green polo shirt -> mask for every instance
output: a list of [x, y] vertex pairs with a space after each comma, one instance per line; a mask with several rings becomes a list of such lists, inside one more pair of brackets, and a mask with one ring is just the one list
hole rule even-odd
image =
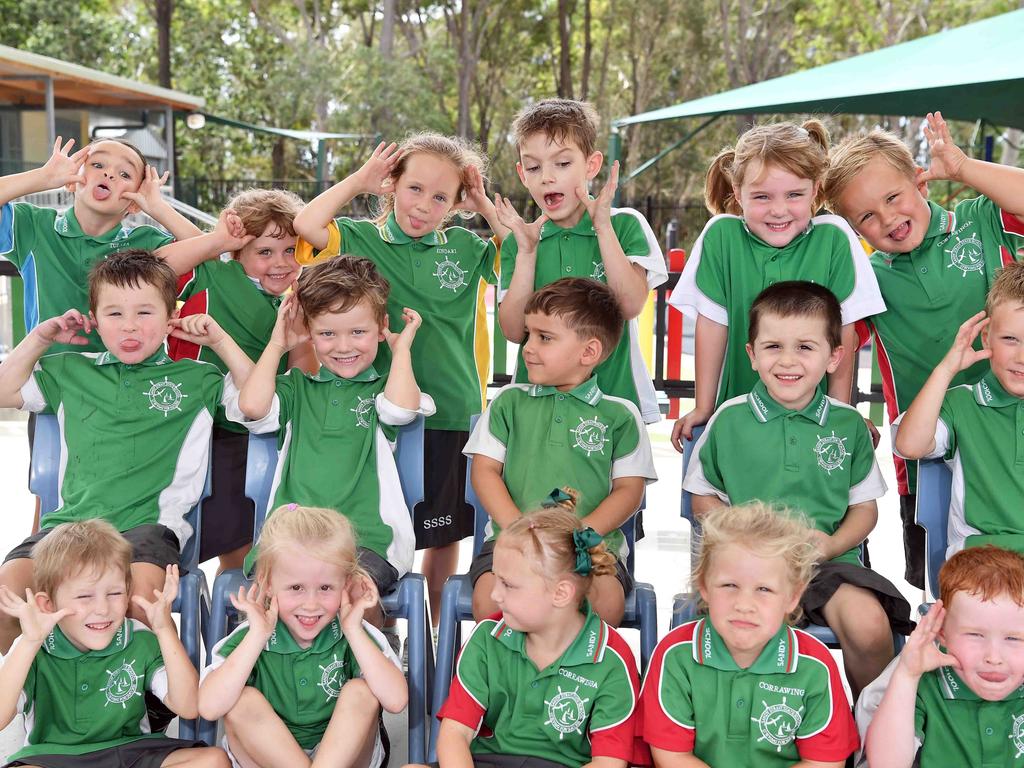
[[168, 690], [168, 681], [157, 638], [146, 626], [127, 618], [106, 649], [80, 651], [68, 640], [59, 627], [55, 627], [33, 660], [18, 700], [18, 710], [24, 713], [27, 736], [24, 747], [7, 759], [24, 760], [33, 755], [49, 754], [78, 755], [121, 745], [150, 736], [145, 695], [146, 690], [164, 701]]
[[[990, 369], [978, 383], [953, 387], [947, 391], [936, 424], [935, 447], [926, 458], [943, 458], [951, 469], [954, 478], [950, 498], [947, 557], [966, 547], [990, 544], [1024, 553], [1024, 518], [1020, 513], [1024, 502], [1024, 401], [1006, 392]], [[900, 418], [895, 425], [898, 432]]]
[[[73, 207], [63, 212], [22, 202], [4, 204], [0, 210], [0, 253], [17, 267], [24, 281], [24, 318], [26, 331], [30, 331], [40, 322], [62, 314], [71, 308], [79, 309], [83, 314], [89, 311], [87, 277], [92, 266], [112, 253], [133, 248], [155, 250], [174, 240], [166, 231], [147, 225], [132, 227], [123, 222], [105, 233], [94, 237], [85, 235], [76, 219]], [[86, 336], [90, 343], [86, 346], [53, 345], [50, 352], [71, 351], [101, 351], [105, 348], [96, 332]]]
[[[858, 410], [824, 395], [820, 389], [803, 411], [788, 410], [774, 401], [760, 380], [751, 393], [725, 402], [715, 413], [694, 448], [696, 460], [691, 459], [683, 487], [693, 494], [716, 496], [730, 506], [757, 500], [779, 503], [804, 513], [818, 529], [832, 536], [838, 528], [850, 506], [882, 497], [887, 490], [875, 458], [870, 435]], [[854, 564], [861, 564], [857, 547], [833, 559]], [[771, 447], [766, 450], [751, 450], [751, 446]]]
[[[336, 618], [319, 633], [307, 649], [298, 645], [281, 619], [247, 678], [246, 684], [260, 691], [303, 749], [308, 750], [318, 746], [329, 723], [342, 688], [346, 682], [362, 675], [357, 659], [341, 629], [339, 622]], [[211, 664], [204, 670], [203, 676], [222, 665], [246, 636], [249, 626], [247, 622], [242, 624], [213, 648]], [[389, 660], [401, 666], [380, 632], [364, 622], [363, 627]]]
[[716, 408], [727, 400], [748, 393], [759, 379], [744, 348], [748, 340], [749, 312], [757, 294], [777, 282], [792, 280], [809, 281], [830, 289], [841, 303], [843, 325], [886, 311], [866, 255], [855, 233], [841, 217], [828, 215], [813, 217], [805, 231], [781, 248], [767, 244], [749, 231], [742, 217], [723, 214], [714, 217], [708, 222], [688, 257], [680, 280], [668, 302], [695, 321], [700, 314], [728, 328], [727, 344], [716, 402]]
[[62, 453], [58, 483], [60, 505], [42, 519], [41, 526], [47, 529], [66, 522], [95, 518], [105, 519], [122, 532], [144, 524], [161, 524], [172, 530], [182, 546], [193, 532], [185, 516], [199, 500], [206, 481], [213, 416], [222, 399], [225, 379], [215, 366], [190, 360], [172, 361], [163, 348], [139, 364], [126, 365], [110, 353], [61, 353], [42, 357], [21, 391], [25, 411], [55, 413], [59, 424]]
[[[388, 401], [383, 393], [387, 381], [372, 366], [351, 379], [339, 378], [323, 366], [314, 376], [295, 368], [276, 378], [276, 392], [269, 415], [258, 422], [246, 422], [237, 405], [237, 389], [228, 392], [227, 416], [244, 424], [255, 433], [278, 431], [279, 458], [270, 494], [272, 501], [269, 510], [290, 503], [338, 510], [354, 525], [359, 546], [370, 549], [392, 564], [401, 576], [411, 570], [415, 543], [411, 519], [404, 498], [393, 455], [398, 425], [409, 423], [420, 413], [428, 415], [434, 411], [430, 397], [423, 394], [419, 411], [403, 409]], [[244, 569], [250, 574], [258, 551], [254, 548], [246, 558]]]
[[[256, 280], [246, 274], [240, 262], [216, 259], [204, 262], [189, 272], [178, 277], [178, 300], [184, 302], [180, 310], [180, 317], [199, 314], [210, 314], [252, 361], [257, 361], [261, 356], [272, 334], [282, 297], [265, 293]], [[172, 359], [193, 359], [215, 364], [225, 375], [229, 372], [227, 366], [211, 348], [169, 336], [168, 351]], [[240, 425], [225, 418], [223, 409], [219, 407], [216, 420], [217, 426], [236, 432], [247, 431]], [[287, 355], [282, 357], [277, 372], [282, 375], [287, 369]]]
[[[870, 332], [875, 337], [885, 399], [890, 422], [909, 407], [929, 376], [948, 351], [961, 324], [984, 308], [986, 296], [998, 269], [1019, 257], [1024, 244], [1024, 224], [984, 196], [959, 203], [951, 213], [930, 202], [930, 224], [921, 245], [911, 252], [889, 254], [875, 251], [870, 260], [888, 309], [884, 314], [871, 317], [861, 330], [864, 337]], [[895, 459], [900, 494], [914, 493], [916, 486], [916, 463]], [[955, 377], [952, 385], [977, 382], [988, 366], [981, 361]]]
[[646, 673], [641, 698], [643, 738], [652, 747], [672, 752], [692, 753], [709, 766], [791, 766], [798, 761], [843, 762], [858, 746], [857, 732], [834, 659], [825, 645], [806, 633], [784, 624], [749, 668], [739, 668], [711, 621], [704, 618], [679, 626], [659, 642]]
[[[329, 228], [329, 244], [314, 256], [311, 246], [300, 239], [296, 257], [302, 265], [345, 252], [370, 259], [390, 284], [388, 307], [390, 328], [398, 333], [404, 327], [403, 310], [406, 306], [419, 312], [423, 320], [412, 349], [413, 367], [418, 385], [435, 400], [437, 413], [426, 420], [425, 428], [452, 431], [468, 431], [471, 416], [480, 413], [484, 406], [491, 352], [484, 295], [487, 284], [497, 283], [498, 248], [494, 240], [484, 240], [466, 228], [456, 226], [435, 230], [416, 240], [403, 233], [392, 213], [384, 224], [340, 217]], [[390, 366], [390, 349], [382, 344], [377, 364], [384, 371]]]
[[[579, 223], [572, 228], [563, 228], [550, 221], [544, 223], [537, 249], [534, 288], [538, 289], [559, 279], [567, 277], [589, 277], [606, 283], [605, 266], [591, 219], [587, 212]], [[639, 347], [637, 324], [634, 319], [625, 323], [618, 347], [594, 370], [602, 390], [613, 396], [626, 399], [636, 405], [646, 423], [656, 423], [662, 419], [651, 379]], [[646, 269], [648, 289], [652, 290], [666, 281], [667, 273], [664, 258], [657, 240], [643, 216], [633, 209], [612, 209], [612, 226], [627, 260]], [[501, 255], [501, 286], [503, 295], [511, 283], [518, 247], [514, 237], [510, 237], [503, 243]], [[518, 383], [529, 382], [521, 351], [517, 355], [517, 363], [514, 381]]]
[[586, 618], [582, 630], [557, 661], [540, 671], [526, 653], [526, 634], [509, 628], [498, 614], [477, 624], [459, 655], [448, 698], [437, 716], [442, 719], [452, 719], [478, 732], [470, 748], [475, 755], [499, 754], [537, 757], [576, 768], [600, 756], [634, 762], [642, 751], [638, 749], [635, 712], [638, 693], [638, 677], [634, 655], [623, 639], [585, 604]]
[[[513, 501], [521, 511], [537, 510], [553, 489], [568, 486], [580, 492], [575, 512], [581, 517], [588, 515], [607, 497], [616, 478], [641, 476], [648, 483], [657, 480], [647, 429], [632, 402], [603, 394], [594, 376], [571, 391], [561, 392], [553, 387], [512, 383], [500, 391], [477, 424], [464, 450], [467, 456], [480, 454], [501, 462], [503, 479]], [[621, 531], [617, 529], [604, 536], [609, 551], [624, 560], [628, 550]], [[496, 536], [499, 528], [490, 521], [488, 539]]]

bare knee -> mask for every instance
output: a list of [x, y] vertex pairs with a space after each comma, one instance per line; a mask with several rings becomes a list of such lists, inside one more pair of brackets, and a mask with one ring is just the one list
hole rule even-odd
[[343, 685], [339, 695], [339, 701], [350, 702], [358, 707], [359, 711], [378, 710], [380, 707], [380, 703], [366, 682], [361, 678], [357, 678], [348, 681]]
[[834, 609], [826, 613], [834, 613], [835, 626], [833, 628], [840, 637], [853, 651], [860, 653], [881, 652], [887, 650], [892, 653], [892, 634], [889, 619], [877, 597], [868, 590], [844, 584], [837, 591], [826, 607]]
[[250, 722], [255, 713], [266, 701], [260, 691], [250, 686], [245, 686], [242, 691], [235, 705], [225, 714], [224, 719], [227, 726], [232, 727]]
[[480, 621], [497, 612], [498, 608], [496, 604], [491, 597], [495, 578], [492, 573], [487, 573], [482, 575], [477, 581], [474, 587], [472, 605], [473, 616], [475, 621]]

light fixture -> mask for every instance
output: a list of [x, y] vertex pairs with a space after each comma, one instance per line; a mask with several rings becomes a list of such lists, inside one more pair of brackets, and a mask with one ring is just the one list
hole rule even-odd
[[204, 114], [197, 112], [191, 112], [186, 115], [185, 121], [188, 128], [193, 130], [197, 130], [203, 128], [206, 122]]

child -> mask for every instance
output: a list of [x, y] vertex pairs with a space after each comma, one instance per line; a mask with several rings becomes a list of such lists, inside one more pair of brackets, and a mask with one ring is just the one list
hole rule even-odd
[[[88, 307], [86, 287], [88, 272], [94, 263], [112, 253], [130, 249], [158, 250], [176, 238], [189, 238], [199, 234], [198, 228], [171, 208], [159, 191], [168, 176], [159, 177], [136, 147], [119, 139], [98, 139], [72, 154], [74, 138], [65, 143], [58, 136], [46, 165], [26, 172], [0, 177], [0, 253], [17, 266], [25, 281], [25, 328], [27, 333], [42, 321], [62, 315], [70, 307], [85, 313]], [[25, 202], [11, 202], [18, 197], [63, 186], [74, 193], [74, 205], [66, 211], [37, 207]], [[171, 234], [151, 226], [129, 227], [123, 221], [126, 216], [141, 211], [150, 215]], [[56, 345], [52, 351], [104, 351], [100, 339], [92, 335], [83, 347]], [[180, 272], [189, 268], [187, 261], [172, 259], [171, 266]]]
[[594, 371], [616, 346], [624, 322], [615, 297], [609, 286], [587, 278], [568, 278], [547, 285], [532, 296], [525, 309], [527, 339], [522, 351], [531, 384], [510, 384], [499, 392], [475, 428], [465, 452], [473, 457], [472, 484], [491, 519], [488, 540], [471, 565], [474, 617], [481, 620], [496, 610], [492, 596], [496, 576], [491, 573], [495, 534], [520, 517], [520, 510], [536, 509], [551, 488], [563, 483], [578, 490], [580, 497], [576, 510], [585, 526], [593, 527], [604, 537], [610, 553], [616, 557], [616, 573], [596, 577], [586, 595], [598, 616], [614, 626], [622, 620], [625, 596], [632, 588], [633, 580], [625, 566], [626, 545], [619, 527], [638, 510], [647, 483], [657, 480], [646, 428], [635, 406], [628, 400], [603, 394]]
[[[929, 114], [924, 132], [931, 147], [932, 163], [927, 172], [917, 168], [909, 150], [895, 135], [879, 130], [846, 139], [834, 150], [823, 190], [830, 208], [843, 216], [875, 250], [871, 261], [888, 310], [869, 318], [861, 334], [874, 333], [890, 423], [908, 407], [955, 340], [958, 327], [981, 309], [997, 268], [1013, 261], [1024, 244], [1024, 224], [1017, 214], [1024, 215], [1024, 170], [968, 158], [953, 142], [941, 113]], [[895, 456], [907, 561], [907, 582], [924, 588], [924, 531], [915, 524], [916, 464]], [[982, 196], [959, 203], [951, 212], [925, 199], [927, 181], [949, 179], [977, 189]], [[976, 364], [952, 378], [951, 385], [974, 384], [985, 374], [984, 365]]]
[[[178, 299], [183, 301], [181, 316], [208, 312], [253, 361], [260, 358], [272, 333], [282, 297], [298, 276], [300, 267], [295, 259], [295, 233], [292, 222], [304, 203], [295, 194], [279, 189], [249, 189], [231, 198], [214, 233], [187, 241], [178, 248], [199, 249], [198, 257], [231, 251], [230, 261], [212, 257], [179, 277]], [[244, 486], [248, 433], [242, 426], [227, 419], [222, 409], [218, 409], [213, 432], [212, 455], [212, 495], [204, 501], [204, 518], [208, 523], [201, 532], [200, 559], [220, 556], [220, 569], [240, 568], [252, 542], [254, 505], [245, 497]], [[168, 352], [173, 359], [191, 358], [211, 362], [227, 374], [227, 367], [212, 349], [171, 338]], [[318, 367], [307, 343], [280, 360], [279, 375], [294, 366], [313, 371]], [[242, 229], [232, 237], [230, 224]]]
[[643, 736], [651, 748], [655, 766], [692, 765], [777, 767], [799, 765], [842, 767], [859, 742], [837, 667], [828, 649], [812, 636], [788, 625], [799, 615], [801, 595], [811, 579], [818, 554], [812, 530], [784, 511], [756, 502], [747, 505], [713, 510], [704, 517], [700, 552], [692, 574], [706, 616], [672, 630], [657, 646], [645, 678], [641, 696]]
[[[487, 284], [496, 282], [497, 250], [508, 231], [499, 222], [484, 187], [485, 162], [481, 155], [461, 138], [423, 132], [409, 136], [401, 145], [381, 143], [361, 169], [316, 198], [295, 217], [295, 228], [300, 236], [298, 259], [301, 264], [312, 263], [314, 249], [321, 251], [315, 258], [347, 253], [369, 258], [391, 286], [388, 314], [391, 327], [402, 328], [405, 307], [415, 309], [425, 321], [412, 355], [413, 370], [423, 389], [435, 397], [437, 413], [426, 420], [424, 455], [424, 500], [413, 509], [417, 549], [426, 549], [421, 568], [427, 579], [432, 616], [438, 619], [441, 589], [458, 564], [458, 541], [473, 534], [473, 511], [464, 502], [466, 459], [462, 454], [468, 435], [470, 419], [484, 408], [490, 350], [483, 296]], [[378, 195], [381, 212], [373, 221], [334, 216], [359, 194]], [[479, 212], [497, 237], [486, 241], [461, 226], [446, 226], [456, 212]]]
[[[598, 385], [605, 392], [636, 404], [646, 424], [662, 420], [654, 389], [638, 346], [635, 319], [641, 312], [651, 291], [667, 279], [667, 272], [658, 241], [644, 217], [633, 209], [611, 209], [618, 180], [618, 163], [613, 163], [608, 181], [596, 199], [590, 197], [586, 187], [602, 168], [603, 154], [596, 150], [598, 115], [589, 103], [563, 99], [544, 99], [523, 109], [516, 118], [511, 130], [519, 153], [516, 172], [542, 213], [531, 225], [525, 225], [506, 199], [498, 203], [499, 220], [515, 231], [515, 237], [502, 243], [500, 323], [507, 339], [521, 344], [525, 337], [525, 306], [535, 290], [563, 277], [591, 277], [610, 286], [625, 320], [618, 343], [597, 370]], [[529, 379], [520, 349], [514, 381], [522, 384]]]
[[622, 767], [644, 761], [634, 715], [639, 686], [634, 655], [623, 639], [594, 613], [586, 599], [593, 577], [614, 577], [615, 560], [592, 529], [582, 527], [570, 502], [564, 502], [518, 518], [502, 531], [494, 555], [495, 580], [493, 598], [501, 611], [477, 624], [460, 653], [448, 699], [437, 716], [442, 719], [437, 748], [440, 765], [517, 766], [540, 768], [589, 766]]
[[356, 541], [351, 523], [336, 511], [289, 504], [274, 511], [262, 531], [254, 585], [230, 596], [233, 604], [248, 620], [213, 648], [211, 664], [204, 670], [198, 710], [209, 721], [225, 718], [225, 747], [239, 766], [301, 766], [319, 765], [380, 766], [387, 758], [378, 730], [381, 708], [396, 714], [406, 707], [408, 692], [402, 669], [378, 631], [363, 621], [364, 613], [377, 605], [378, 597], [373, 583], [357, 563]]
[[24, 747], [11, 756], [6, 765], [63, 768], [73, 765], [204, 768], [229, 768], [225, 752], [194, 742], [149, 733], [144, 692], [154, 694], [183, 719], [197, 717], [197, 675], [180, 641], [170, 610], [178, 588], [177, 566], [168, 566], [162, 588], [153, 591], [151, 600], [135, 594], [131, 601], [146, 614], [149, 627], [126, 617], [133, 548], [108, 522], [94, 519], [60, 525], [34, 547], [35, 591], [26, 588], [23, 598], [6, 587], [0, 587], [0, 611], [18, 620], [23, 631], [0, 667], [0, 723], [4, 728], [19, 711], [25, 714], [27, 735]]
[[[359, 565], [373, 577], [378, 593], [385, 594], [413, 565], [413, 532], [392, 453], [398, 425], [409, 423], [419, 414], [434, 414], [433, 399], [420, 392], [412, 372], [410, 348], [421, 321], [418, 314], [407, 308], [402, 334], [389, 332], [386, 311], [389, 286], [369, 260], [347, 255], [305, 269], [298, 280], [298, 292], [283, 300], [271, 338], [237, 401], [228, 407], [229, 418], [246, 418], [259, 424], [259, 431], [279, 431], [279, 460], [271, 491], [272, 507], [293, 502], [308, 505], [322, 505], [339, 511], [352, 522], [359, 544]], [[280, 357], [311, 336], [321, 368], [315, 376], [294, 369], [277, 376]], [[382, 376], [373, 368], [379, 342], [387, 340], [392, 356], [390, 375]], [[246, 558], [245, 571], [250, 573], [255, 551]], [[381, 620], [379, 608], [370, 617], [376, 624]]]
[[766, 289], [756, 298], [750, 312], [748, 355], [759, 381], [748, 395], [727, 400], [715, 413], [696, 446], [682, 487], [693, 494], [693, 512], [699, 517], [714, 508], [758, 499], [785, 505], [806, 515], [815, 527], [814, 539], [823, 563], [801, 598], [800, 605], [811, 622], [830, 626], [839, 640], [847, 675], [854, 697], [882, 671], [893, 655], [892, 632], [910, 632], [909, 605], [895, 586], [860, 562], [859, 547], [878, 521], [876, 501], [887, 490], [876, 463], [869, 431], [856, 409], [824, 394], [819, 387], [825, 375], [836, 371], [844, 352], [840, 339], [842, 322], [839, 302], [827, 288], [808, 282], [786, 281]]
[[[214, 412], [222, 400], [226, 381], [216, 366], [192, 361], [171, 362], [164, 347], [167, 334], [214, 347], [231, 370], [228, 380], [243, 384], [253, 365], [212, 319], [204, 315], [178, 320], [175, 312], [176, 276], [170, 266], [149, 252], [134, 250], [115, 254], [97, 263], [89, 273], [89, 316], [73, 309], [39, 324], [0, 366], [0, 406], [57, 413], [61, 432], [60, 506], [42, 520], [43, 529], [10, 552], [0, 570], [0, 582], [19, 595], [32, 581], [31, 547], [60, 523], [99, 517], [110, 521], [133, 545], [131, 581], [135, 594], [148, 596], [163, 583], [166, 566], [178, 563], [180, 550], [193, 531], [184, 517], [198, 501], [206, 480], [210, 432]], [[94, 328], [109, 352], [44, 355], [55, 342], [82, 348]], [[0, 625], [0, 648], [6, 650], [17, 633], [17, 623], [6, 617]]]
[[[1015, 262], [1000, 270], [989, 292], [985, 309], [963, 323], [950, 349], [915, 398], [909, 409], [896, 420], [894, 443], [897, 454], [908, 459], [943, 458], [951, 468], [954, 479], [949, 512], [947, 557], [966, 547], [989, 543], [1024, 553], [1024, 519], [1020, 516], [1024, 500], [1024, 436], [1024, 313], [1024, 263]], [[988, 360], [990, 369], [975, 383], [949, 387], [962, 371], [975, 369], [977, 363]], [[980, 332], [983, 350], [975, 350], [972, 345]]]
[[727, 400], [750, 392], [758, 379], [750, 369], [744, 347], [747, 317], [753, 300], [764, 288], [785, 280], [808, 280], [832, 290], [842, 306], [842, 344], [849, 352], [829, 376], [827, 394], [845, 403], [850, 401], [856, 368], [854, 321], [886, 310], [862, 247], [845, 221], [835, 216], [813, 216], [820, 206], [820, 185], [828, 164], [828, 133], [820, 121], [808, 120], [800, 127], [788, 122], [754, 127], [741, 136], [734, 149], [723, 149], [711, 164], [706, 176], [705, 201], [712, 216], [688, 256], [681, 280], [669, 298], [670, 304], [696, 320], [695, 351], [696, 377], [695, 408], [675, 423], [671, 442], [682, 453], [681, 438], [691, 439], [693, 427], [705, 424], [714, 410]]
[[1024, 752], [1021, 707], [1024, 690], [1024, 557], [990, 545], [957, 553], [944, 564], [939, 575], [941, 597], [925, 615], [897, 659], [864, 692], [862, 699], [868, 707], [882, 697], [874, 716], [858, 703], [857, 718], [863, 729], [868, 721], [865, 745], [871, 768], [923, 766], [1019, 766]]

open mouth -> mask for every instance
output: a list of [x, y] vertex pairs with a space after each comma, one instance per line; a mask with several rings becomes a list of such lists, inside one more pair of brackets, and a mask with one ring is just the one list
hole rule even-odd
[[125, 352], [136, 352], [142, 347], [142, 343], [140, 341], [132, 339], [121, 341], [120, 346], [121, 350]]
[[775, 377], [780, 382], [788, 384], [795, 383], [802, 379], [802, 375], [798, 374], [776, 374]]
[[354, 364], [360, 357], [359, 353], [354, 355], [344, 356], [331, 356], [332, 361], [341, 366], [346, 366]]
[[84, 625], [86, 628], [92, 631], [98, 631], [100, 632], [108, 630], [111, 626], [113, 622], [109, 621], [105, 622], [88, 623]]
[[786, 221], [788, 222], [781, 223], [765, 222], [766, 228], [771, 232], [776, 233], [780, 233], [786, 231], [792, 223], [792, 221]]
[[93, 195], [94, 199], [102, 201], [108, 199], [111, 194], [110, 188], [104, 184], [98, 184], [93, 190]]
[[549, 193], [544, 195], [544, 202], [545, 208], [552, 209], [556, 208], [561, 204], [564, 199], [564, 193]]
[[908, 219], [888, 233], [888, 238], [897, 242], [901, 242], [906, 239], [910, 235], [911, 227], [911, 223]]
[[306, 616], [296, 615], [295, 618], [298, 623], [304, 628], [314, 628], [320, 620], [321, 616]]

